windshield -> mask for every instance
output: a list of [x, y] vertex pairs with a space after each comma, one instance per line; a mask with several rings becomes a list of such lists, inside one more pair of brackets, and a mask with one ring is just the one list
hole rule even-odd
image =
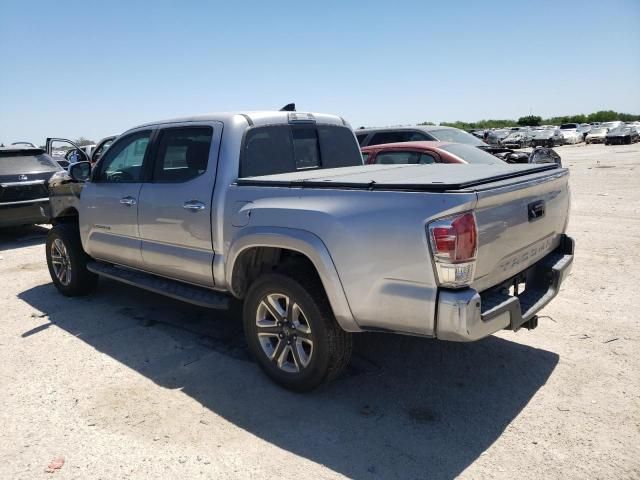
[[567, 124], [562, 124], [559, 128], [563, 130], [568, 129], [577, 129], [578, 127], [578, 125], [574, 123], [571, 123]]
[[619, 122], [607, 122], [601, 125], [601, 126], [609, 129], [614, 128], [619, 126]]
[[476, 146], [485, 146], [485, 143], [476, 137], [462, 130], [454, 128], [445, 128], [447, 129], [429, 130], [429, 134], [435, 137], [439, 141], [453, 142]]
[[4, 151], [0, 150], [0, 175], [9, 175], [30, 173], [56, 171], [60, 169], [58, 164], [41, 150], [23, 151], [18, 151], [12, 150]]
[[470, 145], [462, 144], [452, 144], [441, 147], [444, 150], [458, 157], [468, 163], [473, 164], [499, 164], [504, 165], [505, 163], [498, 158], [480, 149]]

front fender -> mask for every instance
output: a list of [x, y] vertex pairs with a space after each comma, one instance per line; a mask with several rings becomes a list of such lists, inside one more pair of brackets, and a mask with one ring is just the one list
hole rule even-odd
[[241, 229], [231, 243], [225, 262], [225, 280], [228, 287], [235, 296], [237, 294], [232, 290], [232, 278], [234, 266], [241, 253], [247, 249], [254, 247], [268, 247], [288, 249], [298, 252], [304, 255], [312, 262], [316, 269], [324, 288], [335, 317], [340, 326], [346, 331], [353, 332], [361, 331], [354, 318], [347, 300], [343, 287], [332, 258], [327, 248], [320, 238], [314, 234], [305, 230], [277, 227], [250, 227]]
[[62, 171], [53, 175], [49, 180], [48, 184], [51, 214], [52, 219], [66, 216], [69, 211], [79, 211], [80, 194], [84, 184], [72, 180], [67, 171]]

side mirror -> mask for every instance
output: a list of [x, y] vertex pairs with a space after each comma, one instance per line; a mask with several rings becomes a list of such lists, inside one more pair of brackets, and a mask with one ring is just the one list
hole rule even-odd
[[72, 164], [69, 168], [69, 174], [74, 181], [81, 182], [86, 182], [89, 178], [91, 174], [91, 166], [90, 162], [83, 161]]

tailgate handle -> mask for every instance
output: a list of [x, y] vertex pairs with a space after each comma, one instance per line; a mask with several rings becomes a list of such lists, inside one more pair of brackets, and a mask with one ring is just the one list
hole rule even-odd
[[545, 216], [545, 201], [541, 200], [528, 204], [528, 218], [530, 222], [536, 220]]

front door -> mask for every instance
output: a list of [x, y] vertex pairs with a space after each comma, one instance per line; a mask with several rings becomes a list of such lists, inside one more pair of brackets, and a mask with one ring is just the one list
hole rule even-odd
[[138, 211], [142, 256], [145, 270], [164, 276], [204, 286], [213, 286], [212, 262], [213, 258], [211, 214], [213, 192], [216, 176], [218, 153], [223, 124], [215, 122], [204, 125], [183, 124], [168, 126], [159, 130], [153, 155], [154, 160], [151, 180], [142, 186]]
[[86, 183], [81, 193], [80, 212], [81, 237], [84, 249], [88, 254], [97, 259], [136, 268], [142, 268], [142, 261], [138, 223], [138, 209], [139, 195], [144, 177], [143, 167], [147, 153], [152, 131], [142, 130], [126, 135], [113, 144], [105, 154], [93, 173], [91, 181]]

